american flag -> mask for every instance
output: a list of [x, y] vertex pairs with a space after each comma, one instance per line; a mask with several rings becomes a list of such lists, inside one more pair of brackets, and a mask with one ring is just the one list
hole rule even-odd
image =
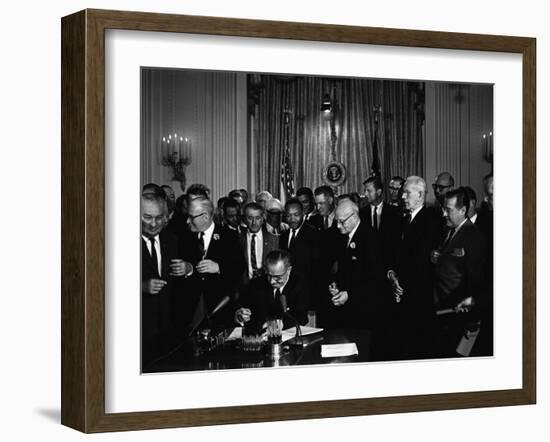
[[285, 153], [283, 159], [281, 167], [281, 201], [283, 205], [286, 200], [294, 195], [294, 182], [291, 162], [290, 157], [290, 151], [287, 145], [285, 149]]
[[287, 198], [294, 196], [294, 183], [292, 167], [290, 156], [289, 137], [289, 112], [285, 110], [284, 117], [284, 124], [285, 132], [284, 141], [285, 145], [284, 150], [284, 154], [282, 159], [280, 183], [281, 183], [280, 196], [281, 202], [284, 204]]
[[376, 126], [374, 135], [374, 139], [372, 145], [372, 156], [373, 158], [371, 170], [371, 176], [380, 176], [380, 163], [378, 153], [378, 125], [376, 122]]

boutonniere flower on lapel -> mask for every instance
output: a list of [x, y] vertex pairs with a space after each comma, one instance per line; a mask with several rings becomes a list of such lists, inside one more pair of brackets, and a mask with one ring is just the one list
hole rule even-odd
[[353, 242], [350, 243], [350, 248], [353, 249], [357, 248], [356, 247], [356, 244]]
[[219, 240], [220, 238], [219, 234], [215, 233], [213, 235], [213, 240]]

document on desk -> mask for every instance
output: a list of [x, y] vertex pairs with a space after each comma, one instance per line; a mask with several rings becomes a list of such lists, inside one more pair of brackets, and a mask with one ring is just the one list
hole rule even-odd
[[[296, 337], [296, 329], [295, 327], [291, 327], [282, 331], [282, 342], [285, 342]], [[301, 326], [300, 328], [302, 336], [304, 336], [316, 333], [323, 331], [323, 329], [321, 328], [317, 328], [305, 326]]]
[[[295, 326], [282, 331], [282, 343], [292, 339], [296, 336], [296, 330]], [[235, 327], [232, 331], [229, 336], [226, 337], [226, 341], [230, 341], [237, 340], [242, 338], [242, 327]], [[316, 333], [323, 331], [323, 328], [316, 328], [312, 327], [302, 326], [301, 329], [302, 336], [304, 336]], [[264, 333], [265, 337], [266, 335], [265, 331]]]
[[347, 356], [358, 355], [358, 351], [357, 347], [355, 343], [347, 343], [343, 344], [333, 344], [321, 345], [321, 355], [323, 358], [338, 357], [343, 357]]

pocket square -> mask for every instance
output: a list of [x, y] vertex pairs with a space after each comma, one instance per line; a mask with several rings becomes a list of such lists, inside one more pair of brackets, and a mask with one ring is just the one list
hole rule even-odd
[[355, 256], [352, 256], [351, 258], [352, 260], [356, 260], [359, 259]]
[[464, 248], [456, 248], [452, 250], [451, 255], [457, 257], [461, 257], [465, 256], [465, 252]]

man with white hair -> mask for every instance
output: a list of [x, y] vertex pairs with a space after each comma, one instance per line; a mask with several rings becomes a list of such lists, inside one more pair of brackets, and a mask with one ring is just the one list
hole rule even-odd
[[[202, 195], [189, 202], [187, 223], [188, 229], [180, 238], [179, 249], [183, 259], [193, 265], [193, 272], [185, 281], [181, 288], [183, 295], [177, 298], [180, 302], [174, 308], [174, 316], [181, 326], [181, 331], [192, 329], [202, 321], [208, 313], [213, 311], [226, 296], [232, 298], [236, 291], [239, 279], [244, 269], [244, 262], [240, 248], [238, 237], [234, 234], [225, 230], [214, 223], [214, 208], [212, 202]], [[215, 319], [216, 322], [224, 323], [224, 314], [228, 311], [219, 311]]]
[[425, 207], [426, 193], [426, 182], [421, 177], [411, 176], [406, 179], [403, 190], [404, 209], [406, 214], [402, 227], [401, 235], [396, 248], [396, 255], [387, 272], [387, 276], [392, 286], [392, 291], [396, 302], [394, 319], [396, 318], [395, 328], [399, 337], [394, 343], [396, 352], [395, 357], [409, 359], [428, 357], [432, 356], [433, 342], [434, 315], [433, 290], [430, 255], [432, 249], [436, 248], [439, 238], [439, 227], [438, 218], [432, 209]]
[[262, 190], [256, 194], [255, 201], [262, 206], [265, 211], [266, 208], [266, 203], [273, 198], [272, 194], [266, 190]]
[[344, 327], [363, 328], [373, 328], [376, 317], [376, 295], [373, 285], [372, 263], [369, 262], [368, 243], [368, 226], [361, 222], [358, 205], [350, 200], [341, 200], [336, 208], [334, 220], [341, 235], [339, 244], [336, 250], [337, 258], [336, 272], [333, 276], [328, 288], [331, 297], [330, 302], [332, 308], [328, 309], [327, 327], [340, 328]]
[[284, 212], [284, 208], [280, 200], [276, 198], [271, 198], [266, 202], [265, 207], [265, 212], [266, 220], [265, 227], [269, 233], [276, 236], [280, 236], [282, 232], [286, 232], [289, 228], [288, 224], [282, 221], [283, 216]]

